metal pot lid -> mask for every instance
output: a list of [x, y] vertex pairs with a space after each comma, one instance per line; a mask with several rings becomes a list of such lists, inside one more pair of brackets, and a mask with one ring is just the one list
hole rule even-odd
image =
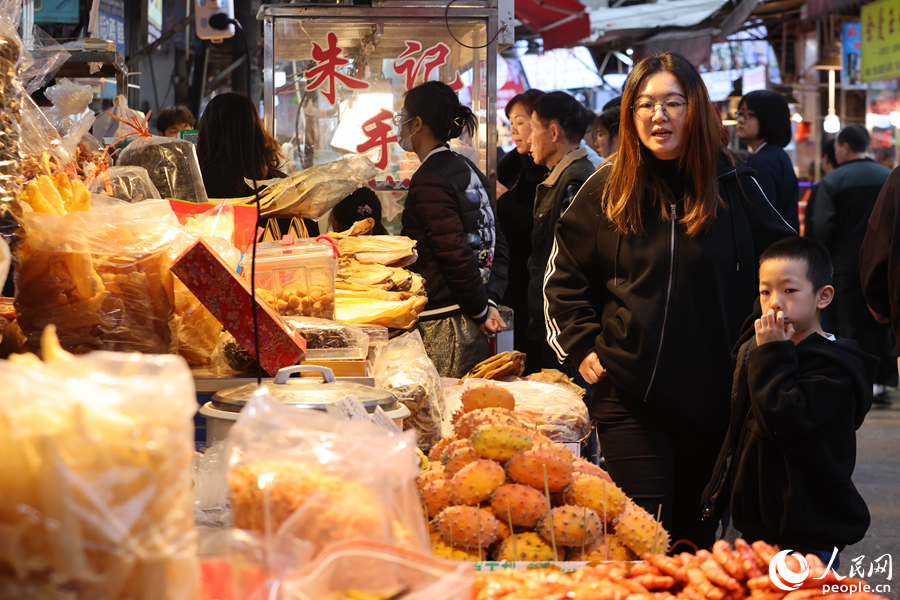
[[[369, 412], [374, 412], [377, 406], [381, 406], [384, 411], [395, 410], [400, 405], [394, 395], [387, 391], [351, 382], [340, 382], [335, 380], [332, 370], [326, 367], [307, 365], [297, 365], [279, 370], [274, 380], [265, 384], [271, 396], [278, 401], [300, 408], [324, 409], [327, 405], [350, 395], [355, 396]], [[212, 398], [214, 407], [223, 410], [239, 412], [257, 388], [256, 383], [218, 391]], [[322, 378], [304, 377], [291, 378], [292, 373], [315, 372], [322, 374]]]

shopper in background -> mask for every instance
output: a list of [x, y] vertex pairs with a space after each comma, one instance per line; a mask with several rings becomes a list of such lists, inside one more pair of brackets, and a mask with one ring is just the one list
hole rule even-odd
[[251, 196], [255, 191], [245, 182], [245, 178], [259, 181], [286, 177], [278, 167], [282, 160], [279, 144], [265, 130], [252, 101], [243, 94], [232, 92], [217, 95], [207, 105], [200, 119], [197, 150], [199, 163], [208, 198], [233, 198]]
[[[834, 148], [835, 144], [835, 139], [830, 139], [823, 143], [820, 167], [821, 172], [820, 179], [825, 177], [838, 166]], [[803, 217], [803, 222], [801, 230], [805, 236], [805, 231], [813, 217], [815, 199], [819, 185], [815, 185], [809, 190]], [[827, 326], [825, 330], [830, 330]]]
[[422, 336], [426, 351], [443, 377], [460, 377], [491, 354], [487, 336], [505, 327], [497, 309], [506, 288], [508, 259], [507, 247], [502, 233], [497, 227], [487, 191], [488, 181], [473, 162], [449, 149], [448, 141], [459, 136], [466, 129], [471, 136], [477, 125], [476, 117], [469, 108], [461, 105], [455, 93], [444, 83], [429, 80], [405, 93], [402, 109], [396, 117], [398, 143], [406, 152], [415, 152], [421, 163], [411, 180], [402, 215], [402, 234], [417, 242], [418, 260], [409, 267], [424, 277], [428, 301], [417, 326]]
[[618, 145], [618, 137], [621, 105], [614, 105], [602, 111], [596, 118], [593, 123], [595, 144], [595, 148], [600, 156], [606, 161], [615, 153]]
[[697, 68], [679, 54], [665, 53], [637, 62], [624, 87], [617, 154], [586, 182], [558, 223], [546, 271], [544, 293], [547, 339], [560, 361], [568, 360], [592, 386], [591, 414], [598, 423], [599, 441], [611, 476], [627, 495], [655, 515], [659, 509], [672, 540], [687, 539], [702, 548], [714, 543], [716, 524], [701, 521], [701, 493], [710, 477], [728, 425], [733, 362], [730, 354], [758, 294], [756, 268], [761, 252], [776, 240], [794, 233], [765, 199], [748, 168], [733, 165], [721, 144], [721, 127]]
[[531, 154], [530, 138], [531, 132], [531, 118], [534, 102], [545, 93], [540, 90], [532, 89], [512, 98], [506, 107], [506, 113], [511, 125], [511, 134], [516, 147], [498, 163], [498, 180], [510, 189], [497, 199], [497, 220], [509, 247], [509, 263], [508, 286], [501, 302], [514, 310], [514, 348], [526, 354], [526, 373], [540, 371], [541, 359], [541, 342], [527, 340], [527, 328], [529, 316], [528, 305], [529, 274], [528, 261], [532, 251], [531, 237], [534, 223], [533, 214], [536, 188], [549, 172], [546, 166], [535, 164]]
[[579, 146], [586, 151], [587, 157], [594, 166], [595, 170], [603, 161], [603, 157], [596, 152], [595, 148], [594, 129], [593, 124], [598, 115], [586, 107], [582, 106], [581, 107], [585, 114], [585, 128]]
[[736, 114], [737, 124], [737, 136], [746, 142], [752, 152], [746, 164], [756, 171], [756, 179], [769, 201], [793, 229], [799, 231], [799, 218], [798, 207], [799, 193], [798, 180], [789, 157], [783, 148], [790, 143], [792, 136], [790, 110], [787, 103], [781, 94], [766, 90], [758, 90], [745, 95], [741, 100]]
[[387, 235], [388, 233], [382, 222], [382, 207], [378, 196], [375, 191], [368, 187], [362, 187], [357, 189], [338, 203], [331, 211], [331, 229], [336, 232], [341, 232], [351, 228], [355, 222], [371, 218], [375, 223], [370, 235]]
[[195, 120], [194, 116], [188, 108], [184, 107], [169, 107], [159, 112], [156, 119], [157, 130], [161, 136], [177, 138], [179, 134], [182, 130], [190, 130], [194, 128]]
[[[871, 214], [859, 256], [862, 289], [871, 314], [878, 323], [891, 325], [895, 342], [891, 355], [900, 357], [900, 274], [900, 167], [893, 170], [882, 189]], [[888, 403], [886, 397], [881, 397], [881, 403]]]
[[595, 169], [586, 152], [580, 145], [585, 127], [586, 116], [582, 107], [575, 98], [564, 92], [552, 92], [537, 98], [531, 118], [531, 150], [535, 163], [551, 169], [549, 175], [537, 187], [534, 205], [534, 226], [531, 237], [532, 250], [529, 262], [529, 280], [528, 303], [530, 318], [528, 324], [528, 339], [541, 343], [542, 352], [541, 365], [545, 368], [560, 368], [561, 362], [545, 343], [543, 285], [544, 276], [553, 245], [555, 227], [558, 220], [568, 207], [575, 195]]
[[884, 385], [894, 385], [897, 376], [896, 365], [890, 358], [892, 345], [890, 327], [877, 321], [868, 310], [861, 283], [860, 266], [860, 251], [877, 198], [891, 171], [867, 156], [870, 140], [869, 132], [860, 124], [851, 124], [840, 131], [836, 137], [835, 154], [839, 166], [819, 182], [813, 215], [806, 228], [806, 235], [821, 243], [829, 250], [834, 264], [835, 301], [825, 310], [827, 322], [834, 325], [836, 335], [856, 340], [864, 351], [882, 360], [875, 378], [875, 403], [887, 403]]

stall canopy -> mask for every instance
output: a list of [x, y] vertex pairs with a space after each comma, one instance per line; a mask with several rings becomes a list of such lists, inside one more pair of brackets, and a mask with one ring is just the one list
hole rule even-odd
[[545, 50], [576, 45], [581, 41], [591, 36], [591, 25], [589, 16], [585, 6], [578, 0], [515, 0], [515, 16], [530, 30], [542, 37]]
[[723, 39], [741, 28], [760, 0], [660, 0], [609, 8], [610, 0], [516, 0], [515, 9], [516, 17], [531, 31], [543, 38], [545, 50], [579, 45], [602, 46], [605, 51], [632, 46], [640, 57], [641, 46], [652, 47], [664, 45], [664, 49], [682, 52], [696, 62], [705, 62], [709, 56], [709, 48], [714, 38]]

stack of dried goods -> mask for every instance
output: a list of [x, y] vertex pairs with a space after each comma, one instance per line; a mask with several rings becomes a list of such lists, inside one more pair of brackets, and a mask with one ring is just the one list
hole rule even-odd
[[668, 534], [650, 514], [630, 500], [599, 467], [574, 456], [568, 448], [549, 439], [515, 413], [516, 401], [511, 392], [495, 384], [467, 387], [461, 398], [462, 411], [455, 423], [455, 434], [444, 438], [431, 449], [429, 468], [420, 474], [418, 483], [425, 513], [432, 519], [432, 551], [446, 558], [480, 560], [492, 555], [496, 560], [519, 561], [552, 560], [630, 560], [646, 552], [664, 552], [670, 543]]
[[[513, 600], [541, 598], [586, 598], [606, 600], [736, 600], [747, 598], [754, 600], [808, 600], [822, 598], [833, 600], [876, 600], [881, 597], [869, 592], [829, 594], [824, 587], [838, 583], [838, 575], [813, 554], [804, 556], [809, 570], [806, 579], [790, 592], [777, 588], [769, 574], [769, 565], [780, 550], [761, 541], [748, 544], [744, 539], [736, 539], [734, 548], [724, 540], [717, 541], [711, 551], [701, 550], [669, 557], [658, 553], [643, 553], [644, 562], [632, 564], [620, 562], [585, 566], [571, 573], [548, 569], [519, 570], [511, 569], [477, 574], [471, 600]], [[788, 554], [785, 558], [787, 567], [797, 574], [805, 570], [796, 556]], [[841, 576], [840, 585], [859, 590], [867, 589], [865, 582]]]

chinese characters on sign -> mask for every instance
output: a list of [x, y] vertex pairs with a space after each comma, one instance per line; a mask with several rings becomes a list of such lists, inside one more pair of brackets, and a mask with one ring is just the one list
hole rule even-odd
[[900, 0], [881, 0], [864, 6], [861, 10], [861, 20], [863, 25], [861, 51], [862, 59], [862, 81], [866, 83], [900, 76]]
[[357, 146], [356, 151], [362, 153], [380, 146], [380, 159], [374, 164], [377, 168], [383, 170], [387, 168], [389, 157], [388, 144], [398, 141], [396, 135], [392, 135], [393, 126], [391, 125], [392, 113], [386, 109], [382, 109], [378, 114], [364, 122], [362, 126], [362, 130], [367, 139], [367, 141]]
[[349, 59], [339, 58], [342, 50], [337, 44], [337, 35], [333, 32], [329, 32], [327, 36], [327, 48], [323, 50], [319, 44], [313, 42], [312, 56], [316, 62], [316, 66], [304, 72], [304, 76], [310, 81], [306, 88], [309, 92], [324, 86], [322, 94], [333, 107], [335, 103], [336, 93], [335, 79], [348, 88], [356, 90], [369, 89], [369, 84], [364, 81], [338, 71], [338, 68], [349, 63]]
[[[451, 50], [445, 43], [441, 42], [427, 49], [417, 58], [412, 56], [422, 51], [423, 44], [414, 40], [405, 41], [406, 49], [393, 64], [395, 73], [404, 77], [404, 87], [408, 90], [414, 88], [420, 71], [424, 65], [422, 81], [428, 81], [431, 74], [435, 69], [446, 64]], [[455, 91], [458, 91], [464, 87], [457, 70], [453, 80], [447, 84]]]

